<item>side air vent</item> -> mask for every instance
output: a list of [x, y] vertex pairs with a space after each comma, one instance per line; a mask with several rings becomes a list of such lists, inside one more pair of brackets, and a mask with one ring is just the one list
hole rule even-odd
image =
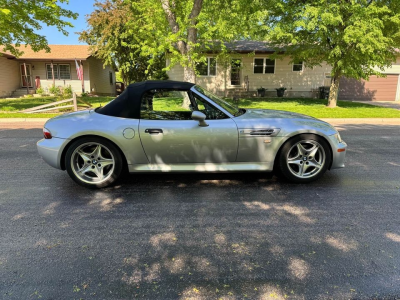
[[275, 136], [279, 133], [280, 129], [276, 128], [273, 128], [269, 129], [240, 129], [240, 131], [239, 132], [241, 137], [260, 136]]

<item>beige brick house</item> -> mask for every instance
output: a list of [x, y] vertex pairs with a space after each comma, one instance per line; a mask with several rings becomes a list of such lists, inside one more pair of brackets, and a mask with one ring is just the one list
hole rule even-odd
[[[279, 59], [271, 59], [270, 56], [275, 52], [263, 42], [251, 41], [238, 41], [234, 43], [225, 43], [231, 54], [231, 61], [224, 65], [215, 58], [216, 54], [211, 52], [207, 54], [207, 62], [198, 66], [199, 74], [196, 79], [196, 83], [217, 94], [230, 96], [235, 95], [252, 96], [257, 94], [257, 89], [262, 87], [266, 89], [266, 96], [276, 96], [276, 88], [286, 87], [285, 97], [318, 97], [318, 87], [330, 85], [330, 78], [331, 66], [325, 63], [313, 68], [306, 68], [302, 61], [291, 62], [291, 58], [283, 56]], [[361, 81], [342, 79], [339, 98], [351, 100], [376, 100], [391, 101], [400, 100], [400, 57], [391, 68], [383, 72], [387, 74], [386, 78], [371, 77], [369, 81]], [[167, 73], [171, 80], [183, 80], [183, 68], [179, 65], [174, 65]], [[167, 67], [171, 63], [167, 57]]]
[[[24, 52], [23, 55], [17, 58], [9, 53], [0, 53], [0, 97], [18, 96], [27, 93], [28, 89], [30, 93], [34, 93], [40, 82], [40, 86], [46, 90], [54, 84], [62, 87], [71, 85], [73, 91], [79, 94], [82, 92], [82, 84], [85, 92], [90, 92], [101, 95], [115, 95], [115, 71], [108, 66], [104, 67], [102, 61], [92, 56], [89, 51], [89, 46], [85, 45], [49, 45], [51, 50], [48, 54], [44, 51], [35, 52], [28, 46], [21, 46], [20, 50]], [[83, 81], [78, 79], [75, 60], [83, 66]]]

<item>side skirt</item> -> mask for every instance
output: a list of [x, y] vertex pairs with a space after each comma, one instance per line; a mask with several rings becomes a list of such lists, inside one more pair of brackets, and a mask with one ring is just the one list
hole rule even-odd
[[201, 164], [195, 163], [189, 164], [159, 164], [155, 165], [147, 164], [143, 164], [129, 165], [129, 173], [152, 172], [217, 172], [242, 172], [273, 171], [273, 163], [264, 162], [262, 163], [223, 163], [219, 164], [209, 163]]

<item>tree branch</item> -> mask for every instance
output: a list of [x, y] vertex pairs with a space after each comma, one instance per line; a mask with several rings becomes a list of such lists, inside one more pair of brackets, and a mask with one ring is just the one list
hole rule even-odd
[[194, 0], [194, 2], [193, 7], [189, 16], [190, 24], [189, 28], [188, 29], [188, 42], [191, 43], [195, 43], [197, 39], [197, 27], [196, 29], [197, 20], [196, 20], [201, 10], [203, 2], [203, 0]]
[[162, 7], [166, 15], [167, 19], [167, 20], [172, 31], [175, 35], [179, 30], [179, 26], [177, 22], [176, 23], [176, 18], [174, 14], [171, 9], [169, 0], [161, 0]]
[[[161, 0], [162, 7], [166, 15], [166, 17], [170, 27], [173, 34], [177, 34], [179, 31], [179, 25], [176, 20], [176, 16], [175, 15], [171, 9], [170, 2], [169, 0]], [[176, 47], [180, 52], [182, 54], [186, 54], [187, 50], [186, 47], [186, 43], [181, 40], [176, 43]], [[172, 0], [172, 4], [173, 8], [175, 6], [173, 0]]]

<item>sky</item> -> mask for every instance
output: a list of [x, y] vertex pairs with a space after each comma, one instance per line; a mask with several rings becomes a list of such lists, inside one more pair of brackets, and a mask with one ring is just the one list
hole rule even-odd
[[74, 33], [86, 29], [86, 19], [85, 15], [90, 14], [94, 10], [93, 5], [95, 1], [93, 0], [70, 0], [67, 6], [64, 2], [61, 6], [74, 12], [79, 14], [77, 21], [72, 19], [68, 20], [75, 26], [72, 28], [66, 27], [65, 29], [69, 32], [69, 36], [65, 36], [54, 27], [49, 27], [43, 24], [43, 29], [38, 32], [39, 34], [44, 35], [47, 39], [49, 44], [65, 44], [69, 45], [78, 44], [85, 44], [78, 41], [79, 34]]

